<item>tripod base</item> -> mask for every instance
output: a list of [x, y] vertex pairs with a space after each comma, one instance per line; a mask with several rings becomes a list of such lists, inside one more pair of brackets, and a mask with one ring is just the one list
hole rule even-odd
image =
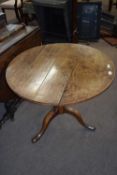
[[42, 136], [48, 127], [49, 123], [53, 120], [51, 119], [54, 119], [57, 115], [65, 113], [71, 114], [71, 116], [75, 117], [80, 124], [84, 127], [92, 131], [94, 131], [96, 128], [92, 126], [87, 125], [82, 118], [80, 113], [78, 111], [71, 109], [73, 108], [68, 108], [63, 106], [55, 107], [57, 106], [53, 107], [53, 109], [47, 113], [43, 121], [42, 127], [32, 139], [33, 144], [34, 143], [38, 141]]

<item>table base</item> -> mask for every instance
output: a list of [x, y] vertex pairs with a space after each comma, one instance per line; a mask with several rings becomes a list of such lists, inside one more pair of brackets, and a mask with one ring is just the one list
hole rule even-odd
[[79, 111], [75, 110], [74, 109], [62, 106], [54, 106], [51, 111], [48, 112], [45, 117], [43, 121], [42, 127], [32, 139], [33, 144], [34, 143], [38, 141], [42, 136], [45, 132], [48, 127], [49, 124], [52, 120], [53, 119], [60, 114], [66, 113], [70, 114], [77, 119], [78, 122], [84, 127], [92, 131], [94, 131], [96, 128], [92, 126], [87, 125], [84, 121]]

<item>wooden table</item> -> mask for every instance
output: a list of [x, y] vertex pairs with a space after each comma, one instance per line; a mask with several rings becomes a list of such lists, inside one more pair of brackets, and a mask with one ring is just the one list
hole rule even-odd
[[92, 98], [104, 91], [111, 83], [114, 77], [114, 66], [111, 60], [105, 55], [99, 51], [91, 47], [77, 44], [51, 44], [49, 45], [44, 45], [39, 47], [35, 47], [24, 52], [17, 56], [10, 64], [7, 69], [6, 74], [6, 78], [9, 85], [14, 92], [21, 97], [27, 100], [37, 103], [45, 104], [49, 104], [53, 105], [52, 111], [48, 112], [43, 121], [42, 128], [32, 139], [33, 143], [37, 141], [43, 135], [49, 124], [51, 120], [59, 114], [66, 113], [72, 114], [80, 123], [81, 125], [90, 130], [95, 130], [95, 127], [87, 125], [81, 116], [79, 112], [67, 107], [65, 105], [82, 102]]
[[[27, 49], [41, 44], [40, 30], [39, 29], [37, 26], [28, 26], [22, 28], [13, 34], [8, 36], [7, 38], [0, 42], [0, 102], [4, 102], [5, 103], [6, 113], [4, 114], [2, 119], [0, 119], [0, 128], [2, 125], [8, 118], [12, 118], [14, 115], [14, 110], [16, 110], [16, 107], [12, 107], [12, 103], [14, 106], [14, 99], [18, 98], [8, 86], [6, 82], [5, 73], [7, 67], [10, 61], [20, 53], [25, 50]], [[11, 27], [13, 27], [14, 25], [10, 24]], [[15, 26], [19, 26], [20, 25], [16, 25]], [[1, 34], [0, 32], [0, 36], [1, 38]], [[17, 99], [16, 102], [17, 104]]]

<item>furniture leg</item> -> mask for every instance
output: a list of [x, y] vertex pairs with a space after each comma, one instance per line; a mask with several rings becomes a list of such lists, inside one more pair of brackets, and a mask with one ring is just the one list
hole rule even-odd
[[22, 23], [23, 21], [23, 12], [22, 8], [19, 8], [20, 20]]
[[108, 12], [109, 11], [111, 11], [113, 3], [113, 0], [109, 0]]
[[64, 18], [66, 31], [68, 42], [71, 42], [71, 32], [70, 25], [71, 27], [70, 22], [72, 20], [68, 19], [70, 18], [69, 13], [67, 9], [65, 9], [64, 12]]
[[95, 127], [87, 125], [84, 121], [80, 113], [79, 111], [78, 113], [78, 111], [71, 108], [64, 107], [64, 113], [66, 113], [70, 114], [77, 119], [78, 122], [84, 127], [88, 129], [93, 131], [93, 130], [97, 129]]
[[55, 107], [57, 106], [53, 107], [52, 111], [48, 112], [43, 121], [42, 127], [32, 139], [32, 142], [35, 143], [40, 139], [45, 132], [48, 127], [48, 126], [52, 120], [53, 119], [59, 114], [67, 113], [70, 114], [75, 117], [82, 126], [92, 131], [94, 131], [96, 128], [92, 126], [87, 125], [82, 118], [80, 113], [78, 111], [74, 110], [71, 108], [67, 108], [63, 106]]
[[23, 22], [27, 25], [28, 25], [29, 19], [29, 18], [28, 14], [24, 14], [23, 17]]
[[21, 21], [21, 20], [18, 9], [16, 7], [15, 9], [15, 13], [17, 18], [20, 23]]
[[117, 9], [117, 0], [116, 1], [115, 3], [116, 7]]
[[53, 110], [49, 112], [48, 112], [43, 121], [42, 127], [36, 135], [32, 138], [32, 142], [34, 143], [38, 141], [45, 132], [48, 127], [49, 124], [53, 118], [55, 118], [58, 113], [58, 110], [57, 110], [53, 108]]
[[7, 25], [7, 20], [5, 10], [4, 8], [1, 8], [2, 11], [5, 15], [5, 21]]

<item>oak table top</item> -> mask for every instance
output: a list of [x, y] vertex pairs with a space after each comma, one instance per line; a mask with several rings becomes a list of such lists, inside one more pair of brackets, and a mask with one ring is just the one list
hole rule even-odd
[[37, 142], [45, 132], [51, 120], [60, 114], [66, 113], [70, 114], [77, 119], [78, 122], [84, 127], [94, 132], [95, 127], [86, 124], [81, 115], [78, 111], [71, 109], [73, 108], [66, 107], [67, 104], [79, 103], [80, 102], [85, 101], [99, 94], [108, 88], [114, 78], [114, 66], [112, 61], [104, 54], [98, 50], [88, 46], [77, 44], [50, 44], [48, 45], [38, 46], [25, 51], [18, 55], [9, 65], [6, 72], [6, 78], [8, 83], [10, 87], [16, 94], [25, 99], [38, 103], [47, 104], [53, 104], [53, 109], [47, 113], [43, 121], [42, 127], [38, 133], [31, 139], [33, 143]]
[[77, 44], [49, 44], [51, 45], [46, 45], [32, 48], [23, 52], [14, 59], [10, 64], [7, 69], [6, 74], [6, 78], [9, 85], [14, 92], [20, 96], [28, 100], [41, 103], [58, 105], [62, 105], [81, 102], [91, 98], [99, 94], [107, 88], [111, 83], [114, 77], [114, 66], [112, 62], [108, 57], [98, 50], [91, 47]]

